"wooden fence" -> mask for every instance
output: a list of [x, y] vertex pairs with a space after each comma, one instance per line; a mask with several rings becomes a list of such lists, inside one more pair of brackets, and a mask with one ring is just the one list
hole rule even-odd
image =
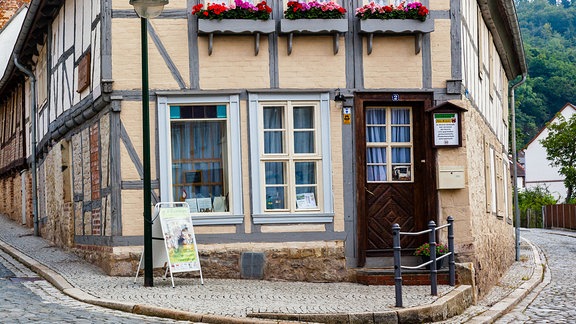
[[544, 228], [564, 228], [569, 229], [576, 230], [576, 205], [570, 204], [558, 204], [556, 205], [548, 205], [543, 207], [544, 219]]

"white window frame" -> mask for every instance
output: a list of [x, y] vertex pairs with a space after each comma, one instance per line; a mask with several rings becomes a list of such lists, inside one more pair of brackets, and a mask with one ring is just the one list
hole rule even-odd
[[241, 155], [240, 114], [239, 94], [230, 95], [196, 96], [162, 94], [158, 92], [157, 108], [158, 114], [159, 169], [160, 189], [160, 197], [162, 202], [173, 202], [172, 191], [171, 143], [170, 122], [170, 106], [179, 106], [201, 104], [224, 104], [228, 106], [227, 117], [227, 127], [229, 146], [229, 167], [230, 195], [229, 195], [231, 210], [227, 212], [215, 212], [203, 214], [191, 213], [194, 225], [219, 225], [242, 224], [244, 219], [243, 206]]
[[[331, 151], [330, 140], [330, 108], [329, 93], [304, 93], [300, 94], [288, 93], [249, 93], [248, 97], [249, 101], [250, 143], [252, 218], [254, 224], [276, 224], [299, 223], [332, 223], [334, 216], [332, 185]], [[263, 112], [261, 108], [261, 103], [275, 103], [288, 101], [315, 102], [319, 104], [319, 114], [317, 118], [318, 150], [320, 157], [318, 164], [318, 179], [321, 179], [321, 183], [317, 183], [318, 209], [310, 210], [299, 210], [294, 212], [280, 211], [264, 211], [265, 198], [263, 196], [264, 191], [261, 154], [263, 142], [261, 125], [259, 122], [262, 118]], [[289, 190], [295, 189], [289, 186]]]

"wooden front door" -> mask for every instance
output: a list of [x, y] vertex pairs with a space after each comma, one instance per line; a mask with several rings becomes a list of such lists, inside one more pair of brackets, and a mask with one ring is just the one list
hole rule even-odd
[[[429, 119], [424, 111], [430, 103], [426, 95], [405, 96], [406, 101], [391, 101], [381, 100], [387, 95], [375, 94], [360, 97], [355, 108], [357, 148], [357, 172], [359, 266], [363, 266], [367, 257], [392, 256], [393, 246], [391, 227], [394, 223], [398, 223], [403, 231], [420, 231], [426, 229], [428, 221], [437, 219], [434, 171], [435, 162], [429, 136]], [[427, 236], [416, 237], [404, 236], [401, 242], [402, 249], [412, 249], [427, 240]]]

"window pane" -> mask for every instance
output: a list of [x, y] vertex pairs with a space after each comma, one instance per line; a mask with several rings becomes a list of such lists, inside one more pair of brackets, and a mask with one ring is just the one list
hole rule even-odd
[[314, 128], [314, 107], [293, 107], [294, 127], [296, 129], [310, 129]]
[[385, 166], [377, 165], [368, 165], [367, 168], [367, 177], [369, 182], [378, 182], [387, 181], [386, 168]]
[[285, 194], [285, 188], [283, 187], [266, 187], [266, 209], [285, 209], [285, 203], [286, 199]]
[[296, 185], [305, 184], [316, 184], [316, 162], [295, 162], [295, 175]]
[[392, 142], [410, 142], [410, 126], [392, 126], [391, 128]]
[[394, 181], [410, 181], [411, 179], [411, 166], [409, 165], [395, 165], [397, 166], [393, 166], [392, 179]]
[[264, 154], [278, 154], [284, 152], [284, 141], [283, 131], [264, 131]]
[[317, 198], [316, 187], [297, 187], [296, 190], [296, 209], [314, 209], [318, 207], [317, 202]]
[[385, 125], [386, 123], [386, 109], [368, 109], [366, 112], [366, 124], [369, 125]]
[[392, 150], [392, 163], [410, 163], [411, 161], [411, 150], [410, 148], [402, 147], [393, 147]]
[[315, 153], [314, 144], [314, 131], [299, 131], [294, 133], [294, 152], [302, 154], [305, 153]]
[[285, 184], [285, 171], [284, 162], [265, 162], [265, 180], [267, 185], [272, 184]]
[[[226, 154], [227, 148], [226, 119], [214, 120], [205, 120], [217, 111], [216, 106], [210, 107], [201, 106], [197, 110], [193, 107], [179, 107], [180, 113], [191, 116], [197, 111], [199, 119], [185, 121], [173, 119], [171, 123], [171, 143], [173, 197], [174, 201], [187, 201], [191, 206], [192, 212], [198, 212], [197, 205], [197, 200], [204, 198], [202, 212], [212, 212], [211, 204], [216, 200], [224, 202], [229, 190], [227, 182], [228, 176], [226, 168], [228, 164]], [[223, 207], [217, 211], [225, 211]]]
[[264, 110], [264, 129], [282, 129], [284, 128], [283, 117], [283, 107], [265, 107]]
[[391, 115], [392, 123], [390, 124], [401, 125], [410, 125], [410, 109], [400, 108], [402, 109], [391, 109]]
[[366, 135], [366, 141], [369, 142], [373, 143], [386, 142], [386, 127], [384, 126], [367, 126]]
[[373, 147], [369, 147], [368, 149], [367, 147], [367, 163], [386, 163], [386, 148]]

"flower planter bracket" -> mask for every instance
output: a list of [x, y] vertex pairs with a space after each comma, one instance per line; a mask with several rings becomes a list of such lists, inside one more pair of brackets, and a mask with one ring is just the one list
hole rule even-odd
[[378, 19], [368, 19], [366, 20], [360, 20], [360, 31], [367, 34], [367, 53], [369, 56], [372, 52], [373, 46], [373, 34], [415, 35], [415, 55], [419, 54], [421, 50], [422, 38], [423, 35], [434, 31], [434, 20], [430, 19], [423, 22], [416, 20], [405, 19], [407, 20], [397, 19], [382, 20]]
[[335, 56], [339, 51], [339, 40], [342, 34], [348, 31], [348, 21], [345, 19], [299, 19], [295, 20], [285, 19], [281, 19], [280, 32], [286, 34], [287, 34], [287, 51], [288, 55], [291, 55], [293, 46], [293, 34], [312, 35], [333, 35], [333, 51]]
[[264, 21], [258, 20], [233, 19], [221, 20], [214, 20], [198, 19], [198, 30], [199, 34], [208, 34], [208, 54], [212, 55], [213, 50], [214, 34], [234, 35], [241, 34], [249, 34], [254, 35], [254, 46], [255, 56], [259, 55], [260, 41], [260, 34], [264, 33], [265, 34], [273, 33], [275, 30], [275, 24], [274, 20], [268, 20]]

